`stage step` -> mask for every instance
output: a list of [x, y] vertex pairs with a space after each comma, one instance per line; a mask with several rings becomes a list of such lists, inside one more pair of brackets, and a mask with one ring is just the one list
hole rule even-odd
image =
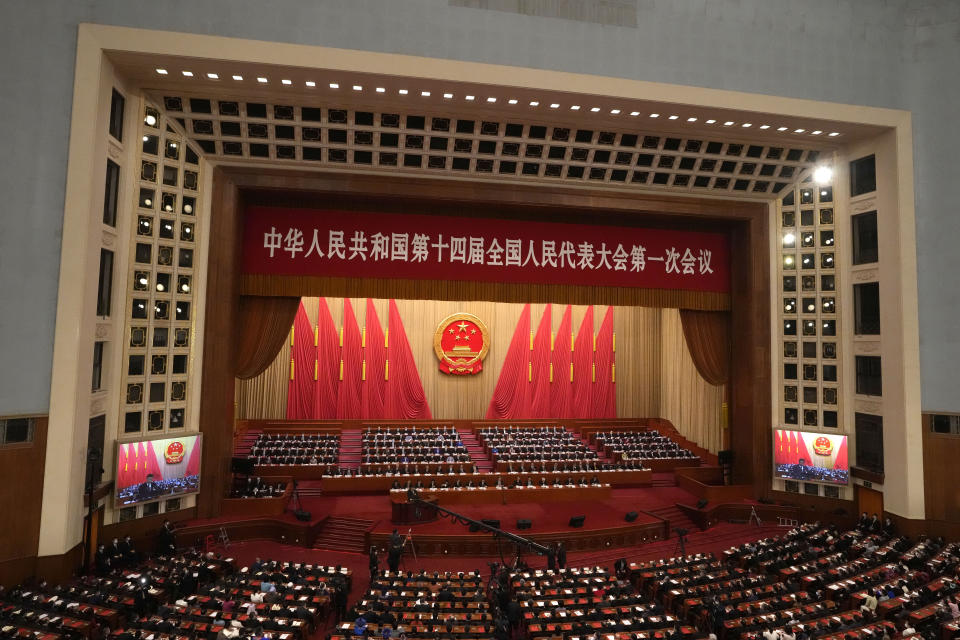
[[344, 429], [341, 433], [340, 441], [339, 464], [340, 468], [359, 469], [362, 459], [362, 430], [358, 429]]
[[458, 434], [468, 452], [478, 472], [483, 473], [487, 473], [493, 471], [493, 464], [476, 435], [473, 431], [458, 430]]
[[654, 487], [673, 487], [677, 486], [676, 478], [673, 472], [662, 472], [660, 473], [654, 473], [653, 476], [651, 486]]
[[236, 441], [233, 454], [234, 457], [244, 458], [248, 456], [251, 449], [263, 431], [259, 429], [249, 429]]
[[317, 534], [313, 547], [318, 549], [322, 549], [360, 553], [365, 553], [365, 533], [374, 525], [374, 521], [348, 517], [330, 516], [323, 524]]
[[678, 506], [672, 505], [648, 510], [649, 513], [663, 519], [667, 520], [670, 524], [671, 531], [679, 528], [683, 528], [689, 531], [699, 531], [699, 527], [691, 520], [684, 513]]

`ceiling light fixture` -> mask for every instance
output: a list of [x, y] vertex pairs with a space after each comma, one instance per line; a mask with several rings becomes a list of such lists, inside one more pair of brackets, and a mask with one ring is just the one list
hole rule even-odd
[[165, 69], [161, 68], [157, 68], [156, 71], [157, 74], [162, 75], [167, 75], [168, 73], [169, 72]]
[[330, 83], [329, 86], [329, 88], [333, 89], [337, 89], [339, 88], [339, 84], [337, 83]]
[[829, 137], [835, 137], [840, 135], [840, 133], [838, 132], [832, 132], [829, 134]]
[[281, 82], [284, 85], [288, 85], [286, 86], [292, 85], [292, 81], [288, 79], [282, 79]]
[[731, 126], [736, 123], [733, 122], [735, 121], [726, 121], [722, 124], [724, 124], [724, 126]]
[[810, 133], [813, 135], [820, 135], [824, 132], [821, 130], [815, 130]]
[[600, 111], [600, 107], [592, 107], [590, 111], [595, 113]]
[[632, 111], [631, 110], [630, 115], [635, 117], [639, 115], [641, 113], [638, 111]]
[[398, 92], [401, 95], [408, 95], [409, 91], [406, 89], [399, 89]]
[[208, 78], [209, 79], [213, 80], [217, 80], [219, 79], [219, 75], [215, 73], [208, 73], [206, 74]]
[[243, 80], [243, 76], [237, 74], [232, 76], [232, 79], [236, 81], [241, 81]]
[[305, 81], [305, 86], [310, 87], [312, 87], [311, 88], [316, 86], [316, 82], [314, 81]]
[[363, 88], [362, 85], [353, 85], [352, 87], [354, 91], [362, 91]]
[[452, 99], [454, 96], [454, 94], [450, 93], [444, 93], [443, 96], [444, 99]]
[[799, 128], [794, 130], [794, 133], [801, 133], [805, 132], [805, 129], [801, 128]]
[[553, 109], [559, 108], [559, 103], [552, 103], [548, 106]]
[[471, 101], [475, 100], [475, 96], [471, 95], [466, 95], [465, 98], [466, 100]]
[[375, 90], [378, 93], [385, 93], [386, 91], [387, 90], [383, 87], [376, 87]]
[[192, 71], [188, 71], [184, 70], [183, 72], [182, 70], [182, 75], [186, 77], [193, 77], [193, 75], [194, 75]]
[[508, 102], [511, 105], [516, 105], [518, 102], [518, 100], [516, 99], [509, 99]]
[[575, 111], [580, 109], [581, 107], [578, 105], [572, 105], [570, 108], [570, 109]]
[[612, 109], [610, 112], [611, 114], [616, 115], [620, 114], [622, 110], [618, 109]]
[[765, 124], [758, 127], [762, 130], [765, 130], [770, 128], [770, 125]]
[[824, 165], [816, 167], [813, 173], [813, 177], [816, 183], [822, 185], [828, 184], [832, 181], [833, 175], [833, 171], [831, 167]]
[[658, 113], [652, 113], [648, 116], [651, 118], [658, 118], [660, 114]]
[[429, 97], [431, 96], [431, 92], [429, 91], [421, 91], [421, 96], [424, 97]]
[[713, 124], [717, 122], [715, 119], [709, 119], [704, 122], [707, 124]]
[[782, 126], [777, 128], [777, 131], [782, 132], [787, 130], [788, 128], [789, 127]]
[[531, 101], [530, 103], [529, 101], [529, 106], [534, 107], [540, 106], [538, 105], [541, 104], [537, 101]]
[[741, 126], [744, 128], [748, 128], [752, 127], [752, 123], [743, 123]]
[[265, 77], [258, 77], [257, 80], [260, 83], [267, 83], [268, 81], [269, 80]]
[[671, 120], [676, 120], [680, 117], [676, 115], [670, 115], [668, 119]]
[[497, 100], [497, 98], [495, 97], [489, 97], [485, 100], [489, 103], [495, 103]]
[[689, 117], [688, 119], [687, 117], [687, 122], [696, 122], [698, 118], [694, 117]]

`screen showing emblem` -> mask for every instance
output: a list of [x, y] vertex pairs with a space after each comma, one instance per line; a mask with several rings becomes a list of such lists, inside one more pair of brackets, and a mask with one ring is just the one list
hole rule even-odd
[[439, 369], [445, 373], [455, 375], [469, 375], [479, 373], [482, 369], [482, 362], [489, 350], [489, 335], [487, 327], [478, 317], [467, 313], [458, 313], [447, 317], [438, 325], [434, 339], [434, 348], [439, 361]]

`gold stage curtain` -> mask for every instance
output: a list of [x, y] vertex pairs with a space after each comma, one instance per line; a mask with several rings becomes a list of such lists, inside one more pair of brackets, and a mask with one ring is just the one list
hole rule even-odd
[[686, 343], [697, 370], [706, 381], [713, 385], [720, 385], [728, 383], [730, 372], [730, 312], [698, 311], [681, 309], [680, 318]]
[[236, 363], [236, 378], [249, 379], [257, 376], [266, 370], [274, 360], [287, 338], [299, 307], [300, 297], [273, 297], [241, 296], [239, 307], [240, 311]]

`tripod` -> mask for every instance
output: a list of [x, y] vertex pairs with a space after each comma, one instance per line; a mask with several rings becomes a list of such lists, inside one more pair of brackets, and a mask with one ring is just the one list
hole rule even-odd
[[679, 557], [686, 557], [685, 546], [687, 539], [687, 530], [683, 528], [676, 528], [677, 540], [674, 550], [673, 555], [677, 556], [679, 550]]
[[298, 482], [295, 478], [293, 481], [293, 488], [291, 498], [288, 504], [288, 509], [292, 509], [295, 516], [298, 520], [305, 521], [309, 521], [311, 518], [311, 514], [303, 509], [301, 498], [299, 493]]
[[412, 535], [412, 527], [406, 535], [403, 540], [400, 547], [400, 560], [401, 564], [405, 564], [404, 555], [408, 544], [412, 553], [415, 564], [418, 560], [414, 542]]

